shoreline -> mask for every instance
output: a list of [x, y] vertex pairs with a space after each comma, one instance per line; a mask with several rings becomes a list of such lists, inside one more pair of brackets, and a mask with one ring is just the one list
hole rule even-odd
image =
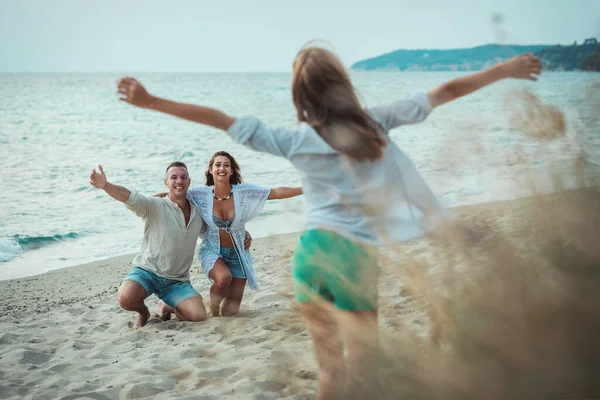
[[[592, 186], [583, 188], [571, 189], [561, 191], [528, 196], [511, 199], [462, 205], [447, 208], [458, 216], [462, 216], [466, 214], [495, 209], [501, 210], [512, 206], [530, 202], [536, 200], [555, 197], [562, 193], [571, 193], [582, 192], [592, 190], [600, 190], [600, 186]], [[29, 280], [35, 280], [47, 275], [60, 275], [66, 270], [91, 268], [123, 262], [127, 260], [131, 262], [138, 253], [138, 251], [129, 253], [113, 256], [94, 261], [69, 266], [35, 274], [17, 278], [5, 279], [0, 279], [0, 288], [2, 287], [2, 283]], [[302, 231], [285, 233], [265, 235], [253, 239], [253, 242], [262, 241], [269, 241], [271, 237], [293, 236], [298, 237]], [[192, 267], [199, 266], [195, 257]]]
[[[470, 204], [448, 207], [449, 210], [458, 215], [462, 215], [484, 210], [496, 209], [501, 209], [525, 202], [526, 203], [534, 199], [550, 198], [558, 194], [584, 191], [600, 189], [600, 185], [561, 191], [528, 196], [496, 201]], [[59, 274], [65, 270], [76, 268], [85, 268], [92, 267], [104, 264], [110, 264], [128, 259], [131, 261], [138, 253], [138, 251], [134, 252], [112, 256], [97, 260], [50, 270], [48, 271], [16, 278], [0, 279], [0, 288], [2, 283], [35, 278], [39, 278], [46, 275]], [[268, 240], [273, 237], [292, 235], [299, 236], [302, 230], [296, 232], [292, 232], [259, 236], [253, 239], [254, 242]], [[192, 267], [198, 262], [194, 258], [194, 263]]]
[[[131, 253], [101, 260], [58, 269], [31, 276], [0, 281], [0, 290], [2, 302], [0, 306], [0, 315], [12, 314], [33, 308], [39, 312], [44, 312], [55, 306], [82, 303], [102, 298], [110, 294], [115, 294], [121, 281], [131, 270], [131, 262], [137, 253]], [[600, 186], [568, 190], [560, 192], [480, 204], [457, 206], [449, 209], [458, 217], [468, 221], [472, 215], [489, 212], [502, 213], [512, 209], [526, 207], [533, 202], [555, 199], [559, 195], [573, 195], [586, 192], [600, 192]], [[301, 232], [277, 234], [253, 239], [252, 251], [267, 259], [271, 258], [270, 253], [276, 253], [276, 242], [291, 248], [290, 258]], [[190, 273], [191, 280], [194, 286], [204, 290], [201, 294], [208, 292], [208, 281], [201, 271], [197, 257], [194, 257]], [[51, 295], [47, 293], [49, 286], [54, 286]], [[260, 275], [260, 267], [255, 268]], [[111, 277], [107, 283], [107, 277]]]
[[[38, 249], [23, 251], [13, 259], [0, 263], [0, 282], [38, 276], [69, 268], [75, 268], [100, 262], [108, 262], [115, 257], [128, 256], [133, 257], [139, 250], [139, 243], [142, 226], [138, 228], [105, 233], [81, 237], [74, 241], [60, 241], [49, 246], [43, 246]], [[454, 212], [473, 207], [501, 206], [508, 201], [517, 201], [533, 196], [526, 187], [512, 188], [507, 187], [502, 190], [483, 194], [472, 194], [464, 198], [444, 201], [445, 205]], [[247, 228], [256, 239], [268, 237], [275, 234], [300, 233], [304, 227], [304, 211], [298, 214], [299, 208], [293, 216], [293, 221], [286, 220], [289, 226], [284, 229], [273, 229], [269, 226], [276, 226], [281, 222], [280, 218], [288, 218], [290, 209], [283, 209], [287, 215], [267, 213], [249, 222]], [[584, 168], [585, 180], [584, 187], [572, 176], [568, 175], [577, 171], [567, 172], [574, 166], [569, 163], [566, 167], [560, 166], [564, 188], [562, 191], [578, 190], [600, 186], [599, 165], [587, 160]], [[545, 174], [540, 177], [543, 182], [536, 181], [538, 196], [554, 194], [553, 183]], [[108, 240], [106, 245], [97, 248], [91, 243], [102, 242], [107, 236], [120, 238], [116, 240]], [[568, 176], [565, 181], [565, 172]]]
[[[46, 312], [57, 306], [67, 305], [84, 304], [115, 295], [122, 279], [132, 271], [131, 261], [139, 253], [131, 253], [83, 264], [62, 268], [31, 276], [0, 281], [0, 316], [30, 311], [38, 313]], [[295, 244], [300, 234], [300, 232], [276, 235], [272, 235], [253, 240], [252, 252], [269, 253], [268, 249], [272, 243], [282, 242], [286, 245]], [[190, 272], [191, 281], [200, 294], [206, 297], [208, 290], [208, 281], [202, 272], [197, 257], [194, 258]], [[270, 258], [270, 254], [265, 257]], [[259, 270], [255, 265], [255, 270]]]

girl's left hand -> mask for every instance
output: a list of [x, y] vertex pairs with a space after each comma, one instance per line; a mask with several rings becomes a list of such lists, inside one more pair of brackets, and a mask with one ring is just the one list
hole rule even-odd
[[134, 78], [130, 77], [124, 77], [117, 82], [117, 91], [120, 100], [142, 108], [149, 108], [153, 101], [153, 96], [149, 94], [143, 85]]

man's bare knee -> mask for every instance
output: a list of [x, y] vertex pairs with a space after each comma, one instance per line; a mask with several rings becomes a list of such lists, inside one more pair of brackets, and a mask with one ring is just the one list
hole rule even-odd
[[141, 301], [146, 297], [146, 293], [144, 288], [138, 283], [133, 281], [125, 281], [120, 287], [117, 294], [117, 300], [119, 304], [123, 309], [128, 310], [134, 309], [138, 304]]
[[187, 316], [186, 314], [186, 318], [188, 321], [195, 322], [201, 322], [206, 320], [207, 319], [207, 315], [205, 311], [201, 310], [195, 310], [197, 311], [188, 312]]
[[117, 297], [117, 300], [119, 304], [122, 308], [126, 310], [130, 310], [135, 302], [131, 295], [127, 293], [119, 293]]
[[195, 322], [199, 322], [207, 320], [207, 313], [201, 298], [199, 297], [193, 297], [182, 302], [177, 308], [177, 313], [184, 319], [188, 321]]
[[132, 295], [132, 293], [128, 292], [120, 292], [118, 295], [117, 299], [119, 304], [122, 308], [126, 310], [130, 310], [135, 307], [135, 306], [141, 299], [138, 298]]

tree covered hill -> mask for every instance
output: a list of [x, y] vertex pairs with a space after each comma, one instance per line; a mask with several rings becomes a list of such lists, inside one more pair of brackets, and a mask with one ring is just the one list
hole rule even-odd
[[575, 44], [566, 46], [531, 45], [527, 46], [519, 45], [507, 45], [491, 44], [465, 49], [437, 50], [399, 50], [357, 62], [351, 66], [352, 69], [361, 70], [390, 70], [413, 71], [474, 71], [482, 69], [519, 54], [527, 52], [532, 52], [541, 58], [546, 70], [580, 70], [589, 65], [588, 69], [593, 69], [591, 65], [598, 65], [599, 60], [595, 62], [586, 60], [596, 51], [597, 57], [598, 44], [596, 39], [586, 39], [584, 43], [580, 45]]

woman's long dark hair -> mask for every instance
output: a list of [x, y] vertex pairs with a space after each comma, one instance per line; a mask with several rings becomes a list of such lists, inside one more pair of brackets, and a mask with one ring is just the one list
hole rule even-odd
[[234, 157], [225, 151], [218, 151], [213, 155], [208, 164], [207, 169], [205, 173], [206, 180], [205, 184], [208, 186], [214, 186], [214, 179], [211, 171], [213, 167], [215, 159], [219, 156], [224, 156], [228, 158], [231, 164], [232, 171], [232, 175], [230, 177], [230, 184], [238, 184], [243, 183], [241, 172], [240, 168]]

